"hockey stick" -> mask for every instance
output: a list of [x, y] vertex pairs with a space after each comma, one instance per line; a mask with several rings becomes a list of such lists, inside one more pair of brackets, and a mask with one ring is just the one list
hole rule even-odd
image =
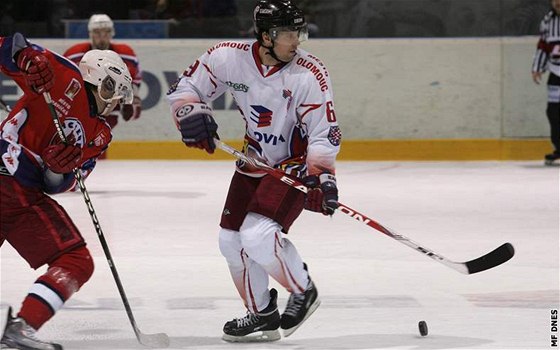
[[0, 97], [0, 109], [5, 111], [9, 113], [11, 111], [11, 107], [2, 99]]
[[[87, 207], [97, 234], [116, 284], [127, 314], [137, 339], [139, 343], [145, 346], [157, 348], [169, 347], [169, 338], [166, 333], [148, 334], [142, 333], [138, 328], [126, 295], [111, 254], [106, 240], [86, 188], [80, 171], [76, 168], [73, 172]], [[67, 144], [67, 138], [63, 131], [61, 123], [53, 103], [49, 92], [44, 92], [43, 96], [48, 107], [58, 134], [63, 143]]]
[[[464, 274], [471, 274], [487, 270], [502, 264], [511, 259], [514, 255], [514, 247], [509, 243], [505, 243], [492, 251], [478, 258], [465, 262], [454, 262], [439, 254], [417, 243], [412, 240], [389, 229], [374, 220], [339, 202], [338, 210], [342, 213], [386, 235], [411, 248], [454, 270]], [[299, 181], [289, 177], [285, 173], [279, 169], [273, 168], [258, 160], [250, 157], [219, 140], [215, 139], [216, 146], [227, 153], [231, 154], [238, 159], [258, 168], [265, 171], [266, 173], [307, 194], [307, 187]]]
[[0, 112], [0, 122], [2, 122], [8, 116], [11, 111], [11, 107], [1, 98], [0, 99], [0, 110], [6, 112], [6, 116], [2, 116]]

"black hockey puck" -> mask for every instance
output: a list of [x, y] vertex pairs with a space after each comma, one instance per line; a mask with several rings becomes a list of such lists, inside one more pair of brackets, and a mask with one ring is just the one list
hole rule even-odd
[[420, 321], [418, 324], [419, 331], [422, 337], [423, 336], [427, 336], [428, 334], [428, 330], [427, 323], [424, 321]]

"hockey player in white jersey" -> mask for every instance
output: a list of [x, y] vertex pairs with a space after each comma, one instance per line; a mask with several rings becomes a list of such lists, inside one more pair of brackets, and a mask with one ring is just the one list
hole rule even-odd
[[[234, 283], [248, 311], [246, 316], [234, 319], [223, 326], [223, 340], [235, 342], [254, 341], [272, 341], [280, 339], [280, 327], [288, 337], [316, 310], [320, 302], [317, 289], [295, 247], [286, 237], [289, 228], [304, 208], [331, 216], [338, 206], [338, 193], [335, 176], [335, 159], [340, 147], [341, 133], [336, 118], [333, 102], [333, 92], [328, 71], [318, 58], [298, 47], [307, 37], [307, 27], [303, 12], [290, 0], [259, 0], [254, 11], [256, 42], [227, 41], [219, 43], [211, 48], [190, 66], [171, 88], [167, 96], [177, 126], [186, 146], [204, 149], [209, 153], [214, 153], [218, 127], [209, 103], [227, 91], [232, 94], [246, 126], [243, 152], [271, 166], [281, 169], [291, 176], [301, 178], [310, 189], [307, 195], [246, 164], [239, 161], [231, 182], [221, 219], [219, 237], [219, 247], [228, 264]], [[277, 291], [269, 288], [269, 275], [291, 293], [288, 302], [281, 316], [277, 306]]]

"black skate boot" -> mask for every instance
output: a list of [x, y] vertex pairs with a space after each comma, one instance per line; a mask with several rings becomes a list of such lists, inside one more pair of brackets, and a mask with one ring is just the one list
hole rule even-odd
[[8, 317], [4, 332], [0, 341], [1, 349], [41, 350], [61, 350], [63, 349], [61, 345], [42, 341], [35, 337], [36, 330], [29, 326], [24, 319], [18, 317], [14, 318], [12, 315], [12, 309], [11, 306], [8, 310]]
[[558, 151], [553, 152], [553, 153], [545, 155], [545, 165], [560, 165], [560, 152]]
[[274, 289], [270, 289], [270, 301], [267, 307], [263, 310], [255, 314], [248, 312], [246, 316], [234, 319], [225, 324], [223, 330], [224, 333], [222, 339], [229, 342], [266, 342], [279, 340], [281, 336], [278, 330], [280, 323], [280, 317], [277, 306], [277, 291]]
[[310, 278], [306, 290], [302, 293], [292, 293], [290, 296], [285, 310], [281, 317], [281, 326], [285, 337], [290, 336], [308, 317], [317, 309], [320, 304], [320, 300], [318, 297], [318, 291], [311, 279]]

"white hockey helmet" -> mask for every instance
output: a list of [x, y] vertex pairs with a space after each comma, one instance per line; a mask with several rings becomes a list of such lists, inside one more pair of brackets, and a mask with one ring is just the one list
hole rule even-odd
[[88, 32], [92, 33], [91, 32], [96, 29], [104, 29], [106, 28], [111, 30], [111, 36], [114, 36], [115, 34], [114, 26], [113, 22], [109, 16], [105, 14], [95, 14], [90, 17], [90, 18], [88, 22]]
[[109, 104], [115, 101], [121, 102], [125, 104], [131, 104], [133, 100], [132, 79], [129, 71], [126, 65], [118, 54], [110, 50], [98, 50], [94, 49], [87, 52], [82, 58], [79, 64], [79, 68], [83, 78], [87, 82], [97, 87], [98, 92], [101, 99]]

